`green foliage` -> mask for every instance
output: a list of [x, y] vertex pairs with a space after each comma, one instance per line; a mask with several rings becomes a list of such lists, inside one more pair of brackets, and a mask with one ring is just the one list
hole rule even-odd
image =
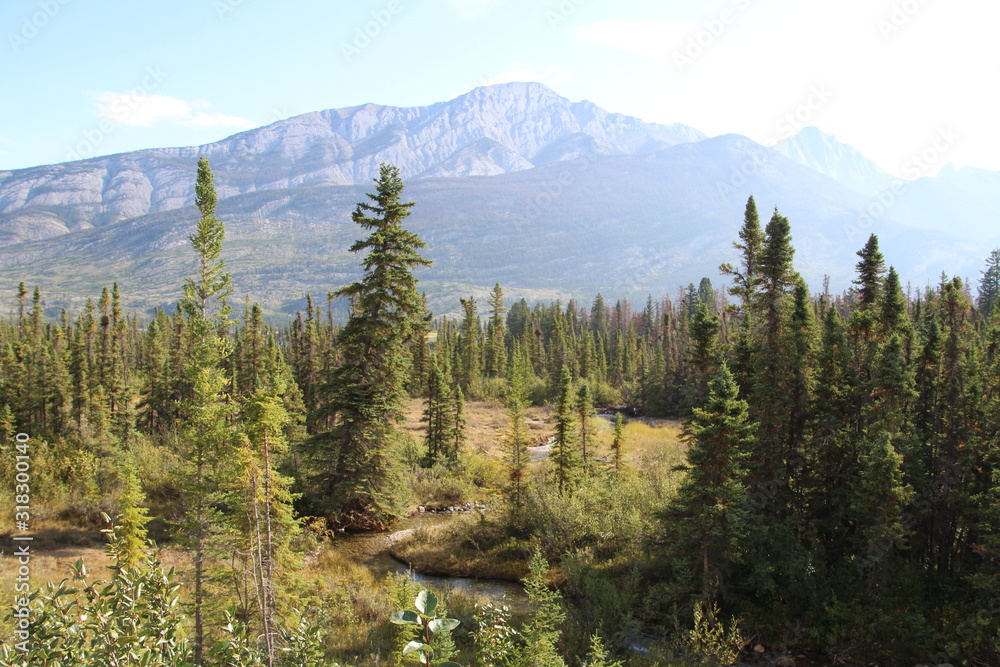
[[475, 642], [478, 660], [481, 664], [496, 667], [508, 667], [517, 664], [521, 653], [520, 634], [512, 625], [510, 607], [501, 603], [489, 602], [477, 608], [475, 619], [477, 627], [475, 634]]
[[332, 428], [313, 437], [310, 447], [313, 471], [312, 492], [333, 523], [358, 527], [383, 526], [402, 513], [403, 503], [399, 474], [387, 446], [395, 438], [393, 431], [402, 417], [402, 403], [410, 361], [406, 344], [417, 328], [424, 309], [412, 269], [431, 264], [417, 252], [425, 242], [401, 225], [413, 204], [401, 201], [403, 185], [397, 168], [382, 164], [371, 203], [360, 202], [351, 219], [373, 234], [351, 246], [351, 252], [368, 251], [362, 262], [363, 279], [339, 290], [336, 295], [350, 297], [352, 309], [351, 317], [337, 339], [343, 362], [335, 368], [325, 390], [327, 398], [320, 411]]
[[531, 617], [523, 629], [525, 645], [523, 656], [518, 664], [527, 667], [562, 667], [565, 663], [558, 650], [558, 644], [561, 633], [560, 627], [566, 618], [566, 613], [563, 608], [561, 595], [549, 587], [546, 577], [548, 570], [548, 563], [537, 549], [531, 559], [529, 566], [530, 573], [524, 581], [525, 589], [532, 608]]
[[550, 459], [555, 467], [556, 484], [560, 493], [569, 492], [574, 488], [578, 480], [580, 461], [576, 446], [575, 413], [572, 386], [572, 378], [568, 367], [563, 365], [556, 416], [556, 426], [555, 441]]
[[393, 614], [390, 620], [395, 625], [414, 626], [418, 629], [418, 638], [407, 643], [403, 648], [401, 654], [405, 660], [413, 661], [429, 667], [436, 664], [440, 667], [460, 667], [456, 663], [445, 660], [435, 662], [436, 652], [433, 643], [436, 637], [440, 641], [441, 637], [455, 629], [460, 624], [457, 619], [438, 617], [436, 610], [439, 603], [435, 595], [423, 589], [416, 597], [414, 604], [417, 611], [401, 610]]
[[[183, 631], [174, 572], [163, 572], [157, 557], [151, 554], [135, 567], [125, 564], [122, 539], [110, 530], [109, 554], [115, 564], [113, 577], [109, 580], [90, 581], [81, 559], [72, 566], [73, 576], [57, 585], [49, 583], [46, 588], [33, 591], [24, 601], [33, 608], [26, 631], [27, 652], [6, 644], [0, 650], [0, 665], [44, 665], [48, 667], [105, 667], [109, 665], [182, 666], [194, 664], [192, 651]], [[15, 617], [12, 611], [7, 620], [14, 621]]]

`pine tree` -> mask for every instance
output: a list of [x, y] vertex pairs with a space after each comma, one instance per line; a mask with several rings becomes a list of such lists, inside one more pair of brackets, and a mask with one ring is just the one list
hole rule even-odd
[[185, 398], [181, 402], [183, 452], [187, 467], [183, 472], [182, 487], [187, 511], [181, 526], [181, 540], [193, 550], [195, 634], [195, 664], [202, 664], [204, 656], [205, 579], [212, 564], [208, 552], [210, 543], [223, 520], [214, 504], [225, 492], [228, 483], [226, 466], [233, 441], [231, 427], [233, 410], [227, 399], [229, 381], [224, 366], [226, 353], [229, 309], [227, 299], [232, 290], [231, 278], [221, 258], [224, 227], [214, 214], [217, 199], [211, 169], [204, 157], [199, 159], [195, 190], [197, 206], [201, 214], [196, 233], [188, 237], [198, 257], [196, 277], [187, 279], [179, 308], [186, 316], [190, 358], [184, 369]]
[[452, 418], [447, 440], [446, 458], [450, 467], [457, 467], [460, 461], [462, 448], [465, 441], [465, 431], [467, 424], [465, 413], [465, 404], [463, 391], [460, 386], [456, 385], [453, 390], [451, 403], [452, 411]]
[[689, 444], [687, 455], [689, 469], [677, 496], [666, 516], [672, 532], [678, 535], [671, 548], [677, 563], [676, 570], [691, 581], [689, 590], [710, 608], [726, 585], [730, 565], [741, 557], [746, 507], [744, 482], [745, 468], [756, 425], [751, 423], [746, 402], [738, 398], [738, 389], [726, 364], [722, 361], [711, 381], [708, 400], [704, 409], [694, 408], [691, 420], [686, 427], [685, 436]]
[[280, 396], [284, 388], [280, 380], [258, 389], [243, 405], [243, 431], [241, 448], [242, 470], [240, 475], [241, 483], [232, 501], [233, 505], [241, 508], [241, 526], [251, 557], [254, 586], [266, 659], [269, 666], [276, 664], [279, 634], [277, 602], [278, 580], [282, 562], [289, 559], [288, 545], [296, 530], [289, 490], [290, 481], [277, 472], [279, 460], [288, 448], [283, 434], [290, 419]]
[[885, 266], [883, 256], [879, 249], [878, 239], [876, 235], [871, 234], [864, 247], [857, 253], [860, 259], [857, 265], [858, 278], [854, 282], [858, 287], [858, 308], [865, 311], [875, 306], [879, 299], [884, 281]]
[[351, 252], [369, 251], [362, 261], [363, 279], [337, 291], [352, 300], [352, 316], [339, 334], [338, 345], [344, 362], [335, 369], [326, 389], [327, 400], [321, 410], [334, 424], [332, 430], [315, 435], [310, 446], [314, 469], [312, 484], [317, 500], [335, 524], [359, 526], [384, 526], [402, 511], [398, 476], [389, 448], [396, 439], [395, 425], [403, 418], [402, 403], [409, 364], [407, 344], [412, 338], [416, 320], [424, 313], [413, 269], [431, 264], [417, 252], [425, 244], [417, 235], [401, 226], [413, 204], [401, 201], [403, 183], [396, 167], [382, 164], [371, 203], [359, 203], [352, 217], [355, 223], [373, 232], [369, 237], [352, 245]]
[[624, 424], [622, 414], [618, 411], [615, 418], [612, 446], [614, 464], [616, 472], [620, 473], [622, 469], [623, 463], [624, 434]]
[[452, 391], [446, 378], [437, 360], [437, 356], [433, 356], [431, 361], [430, 374], [428, 381], [426, 404], [422, 419], [426, 424], [426, 430], [425, 443], [427, 451], [427, 466], [432, 465], [445, 457], [448, 447], [447, 441], [452, 430]]
[[556, 468], [555, 472], [557, 487], [560, 493], [570, 491], [576, 484], [579, 465], [578, 454], [576, 450], [576, 434], [574, 426], [574, 405], [572, 387], [572, 379], [568, 366], [564, 366], [560, 385], [556, 417], [556, 428], [554, 448], [550, 458]]
[[986, 262], [986, 268], [982, 275], [979, 285], [977, 304], [984, 318], [989, 319], [994, 305], [1000, 296], [1000, 249], [993, 249]]
[[529, 459], [527, 450], [530, 440], [526, 424], [528, 400], [525, 383], [525, 362], [519, 345], [514, 346], [511, 368], [507, 378], [508, 384], [505, 399], [508, 422], [506, 430], [502, 433], [505, 443], [506, 457], [510, 487], [508, 497], [515, 513], [519, 513], [523, 506], [524, 483]]
[[464, 315], [461, 325], [458, 339], [459, 351], [459, 364], [456, 375], [457, 383], [466, 390], [478, 386], [481, 373], [481, 366], [480, 323], [477, 313], [477, 307], [475, 299], [471, 297], [460, 300]]
[[486, 368], [486, 374], [490, 377], [501, 377], [507, 365], [505, 339], [506, 335], [504, 315], [507, 311], [504, 306], [503, 293], [499, 283], [496, 283], [488, 301], [490, 309], [490, 318], [487, 331]]
[[733, 277], [736, 284], [729, 289], [730, 294], [739, 298], [744, 308], [754, 299], [760, 284], [760, 266], [761, 256], [765, 243], [765, 235], [761, 228], [759, 216], [753, 196], [749, 196], [746, 206], [743, 225], [739, 233], [740, 241], [733, 243], [734, 248], [742, 253], [741, 266], [738, 270], [730, 264], [724, 264], [720, 266], [720, 272]]
[[225, 234], [224, 225], [215, 216], [217, 197], [214, 186], [214, 176], [207, 160], [203, 155], [198, 162], [195, 189], [195, 203], [201, 215], [195, 232], [189, 239], [198, 256], [198, 268], [195, 278], [188, 278], [184, 286], [184, 297], [180, 303], [189, 316], [197, 313], [202, 321], [207, 321], [213, 314], [218, 316], [219, 324], [225, 324], [230, 311], [227, 302], [233, 288], [230, 274], [225, 271], [225, 262], [221, 258], [222, 246]]
[[523, 581], [531, 610], [530, 618], [524, 627], [523, 634], [526, 646], [519, 667], [565, 667], [565, 662], [558, 652], [557, 646], [561, 632], [561, 627], [566, 618], [566, 613], [562, 605], [562, 596], [558, 591], [550, 589], [546, 580], [548, 564], [541, 552], [536, 550], [529, 563], [529, 576]]
[[579, 433], [582, 463], [582, 472], [585, 479], [589, 477], [589, 461], [588, 446], [592, 438], [592, 416], [594, 412], [593, 401], [589, 384], [585, 381], [580, 384], [577, 391], [576, 402], [576, 417], [579, 423]]
[[147, 532], [146, 525], [149, 520], [148, 510], [142, 506], [145, 499], [137, 473], [134, 467], [128, 466], [124, 474], [124, 492], [121, 499], [121, 514], [117, 521], [116, 533], [119, 539], [119, 550], [118, 567], [125, 569], [137, 568], [144, 559], [143, 549], [147, 543]]

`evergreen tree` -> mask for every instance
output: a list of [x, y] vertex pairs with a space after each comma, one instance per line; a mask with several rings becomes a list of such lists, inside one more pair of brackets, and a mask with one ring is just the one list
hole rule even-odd
[[496, 283], [488, 301], [490, 309], [490, 318], [487, 331], [486, 352], [486, 374], [490, 377], [501, 377], [507, 365], [505, 339], [506, 335], [504, 314], [508, 311], [504, 308], [503, 292], [498, 282]]
[[676, 498], [666, 515], [672, 532], [679, 536], [672, 544], [671, 549], [676, 561], [675, 569], [685, 581], [689, 581], [690, 590], [710, 609], [721, 592], [725, 590], [731, 564], [739, 559], [744, 540], [746, 503], [744, 483], [744, 463], [747, 459], [756, 425], [751, 423], [746, 402], [738, 398], [738, 390], [726, 364], [722, 361], [711, 381], [708, 400], [704, 409], [694, 408], [691, 420], [686, 428], [688, 471]]
[[480, 323], [477, 313], [477, 307], [475, 299], [471, 297], [467, 299], [460, 299], [464, 315], [461, 325], [458, 340], [459, 365], [457, 369], [456, 378], [459, 385], [467, 390], [478, 385], [481, 373], [481, 366], [482, 356], [480, 342]]
[[506, 458], [508, 469], [508, 478], [510, 482], [510, 490], [508, 497], [515, 513], [519, 513], [523, 506], [524, 500], [523, 496], [525, 479], [529, 459], [527, 450], [530, 440], [526, 425], [528, 401], [525, 383], [525, 365], [519, 345], [514, 347], [511, 368], [507, 378], [508, 383], [505, 402], [508, 420], [507, 428], [502, 434], [505, 441]]
[[624, 424], [622, 415], [619, 411], [615, 418], [612, 446], [614, 464], [616, 472], [621, 473], [623, 462], [624, 434]]
[[593, 401], [589, 385], [585, 380], [579, 386], [576, 398], [576, 417], [579, 422], [579, 434], [581, 451], [583, 478], [589, 477], [589, 460], [588, 447], [592, 438], [592, 416], [594, 412]]
[[422, 419], [426, 424], [426, 430], [425, 443], [427, 451], [427, 465], [431, 465], [443, 458], [448, 450], [448, 439], [452, 429], [452, 391], [446, 378], [439, 365], [436, 356], [432, 358], [425, 408]]
[[117, 521], [117, 534], [119, 541], [118, 566], [125, 569], [137, 568], [144, 559], [143, 549], [147, 543], [147, 532], [146, 525], [149, 520], [148, 510], [142, 505], [145, 499], [137, 473], [134, 467], [128, 466], [125, 471], [124, 478], [124, 492], [121, 499], [121, 513]]
[[359, 203], [352, 217], [355, 223], [373, 232], [369, 237], [352, 245], [351, 252], [369, 251], [362, 263], [364, 274], [361, 280], [337, 291], [352, 300], [352, 316], [339, 335], [338, 344], [343, 360], [326, 387], [327, 401], [322, 410], [334, 424], [332, 430], [315, 435], [310, 446], [314, 467], [313, 488], [318, 501], [336, 525], [383, 526], [402, 511], [398, 478], [389, 448], [396, 438], [395, 425], [403, 418], [402, 403], [409, 362], [407, 346], [423, 308], [412, 269], [431, 264], [417, 252], [425, 242], [401, 225], [413, 204], [400, 200], [403, 184], [396, 167], [382, 164], [371, 203]]
[[982, 275], [979, 285], [977, 304], [984, 318], [988, 319], [992, 312], [993, 307], [1000, 295], [1000, 248], [991, 251], [986, 263], [986, 268]]
[[883, 256], [879, 249], [878, 239], [876, 235], [871, 234], [864, 247], [857, 253], [860, 259], [857, 265], [858, 278], [854, 282], [858, 287], [858, 307], [862, 310], [872, 309], [879, 300], [884, 280], [885, 266]]
[[230, 312], [227, 301], [233, 290], [230, 274], [225, 271], [225, 262], [221, 258], [222, 246], [225, 234], [223, 223], [215, 217], [217, 201], [213, 173], [206, 158], [202, 155], [198, 162], [195, 189], [195, 203], [201, 215], [195, 232], [189, 239], [198, 256], [198, 266], [195, 278], [188, 278], [184, 286], [184, 297], [180, 303], [189, 316], [197, 313], [202, 321], [207, 321], [215, 313], [220, 324], [225, 324]]
[[558, 651], [557, 645], [561, 634], [561, 627], [566, 618], [566, 613], [562, 605], [562, 597], [558, 591], [550, 589], [546, 579], [548, 564], [541, 552], [536, 550], [529, 563], [529, 575], [524, 581], [525, 590], [531, 609], [530, 618], [524, 627], [523, 634], [526, 646], [519, 667], [565, 667], [565, 663]]
[[743, 225], [739, 233], [740, 241], [733, 243], [734, 248], [742, 253], [741, 266], [738, 270], [730, 264], [724, 264], [720, 266], [720, 271], [725, 275], [732, 276], [736, 284], [729, 289], [730, 294], [739, 298], [744, 308], [754, 299], [760, 284], [760, 266], [761, 256], [765, 243], [765, 235], [761, 228], [759, 216], [753, 196], [749, 196], [746, 206]]
[[568, 366], [564, 366], [560, 385], [556, 417], [556, 430], [554, 447], [550, 458], [555, 468], [556, 481], [559, 492], [563, 493], [571, 490], [576, 483], [579, 466], [578, 454], [575, 447], [576, 441], [576, 434], [574, 426], [574, 405], [572, 387], [572, 379]]

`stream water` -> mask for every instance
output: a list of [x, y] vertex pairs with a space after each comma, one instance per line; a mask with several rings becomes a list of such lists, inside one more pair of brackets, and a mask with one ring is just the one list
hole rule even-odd
[[435, 515], [420, 514], [403, 520], [390, 532], [348, 534], [339, 538], [334, 545], [337, 550], [367, 567], [377, 576], [383, 576], [389, 572], [408, 575], [414, 582], [444, 591], [460, 590], [480, 600], [500, 601], [505, 598], [504, 603], [514, 609], [526, 607], [527, 599], [523, 587], [517, 583], [502, 580], [462, 577], [427, 575], [413, 571], [407, 564], [393, 557], [391, 551], [392, 538], [406, 531], [417, 530], [444, 524], [452, 520], [452, 516], [447, 514]]

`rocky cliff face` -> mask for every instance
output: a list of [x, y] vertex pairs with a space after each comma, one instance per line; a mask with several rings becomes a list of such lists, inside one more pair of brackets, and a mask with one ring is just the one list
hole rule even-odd
[[572, 103], [538, 83], [512, 83], [476, 89], [453, 100], [425, 107], [400, 108], [372, 104], [300, 115], [203, 146], [149, 150], [0, 173], [0, 244], [50, 237], [137, 216], [176, 209], [193, 202], [194, 169], [198, 155], [206, 155], [213, 165], [220, 199], [261, 190], [368, 183], [376, 176], [380, 162], [397, 164], [405, 178], [497, 175], [587, 155], [638, 154], [705, 138], [700, 132], [686, 126], [649, 124], [632, 117], [607, 112], [588, 102]]

